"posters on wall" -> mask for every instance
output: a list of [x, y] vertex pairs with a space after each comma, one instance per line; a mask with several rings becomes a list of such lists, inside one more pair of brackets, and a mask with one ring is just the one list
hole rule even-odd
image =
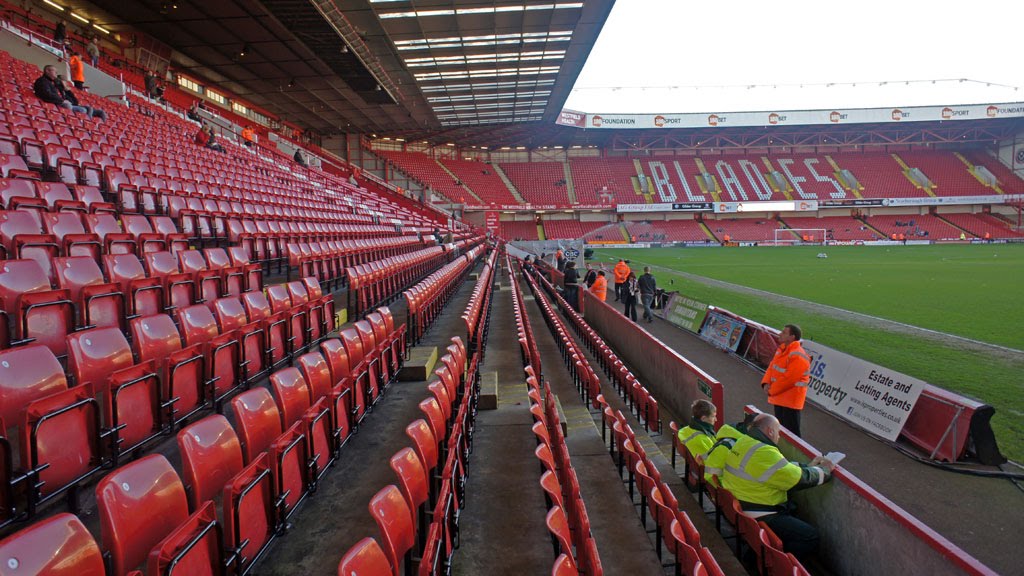
[[810, 378], [807, 399], [845, 420], [890, 441], [895, 441], [900, 434], [907, 419], [925, 386], [925, 382], [909, 376], [846, 354], [809, 340], [802, 340], [803, 347], [811, 358]]
[[736, 352], [746, 326], [742, 320], [723, 315], [713, 311], [708, 311], [706, 319], [699, 333], [702, 338], [716, 346]]

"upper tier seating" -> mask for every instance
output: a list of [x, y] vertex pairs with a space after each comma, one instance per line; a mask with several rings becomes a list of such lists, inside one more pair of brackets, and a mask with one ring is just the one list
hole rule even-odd
[[[790, 228], [823, 229], [831, 232], [831, 239], [839, 241], [875, 240], [880, 238], [861, 221], [847, 216], [832, 216], [819, 218], [811, 217], [788, 217], [784, 217], [785, 224]], [[820, 241], [819, 237], [814, 241]]]
[[898, 155], [911, 167], [920, 169], [936, 186], [932, 191], [938, 196], [992, 195], [996, 193], [973, 176], [970, 172], [968, 166], [961, 161], [953, 153], [917, 152], [903, 152]]
[[394, 164], [401, 170], [427, 187], [443, 195], [453, 202], [462, 203], [476, 203], [475, 199], [461, 186], [454, 179], [436, 160], [422, 153], [390, 151], [376, 151], [378, 155]]
[[524, 199], [531, 204], [550, 205], [569, 205], [568, 187], [565, 181], [564, 165], [560, 162], [519, 162], [517, 163], [502, 163], [500, 166]]
[[967, 159], [977, 166], [983, 166], [989, 170], [996, 178], [1003, 192], [1010, 194], [1015, 194], [1024, 193], [1024, 181], [1019, 177], [1009, 168], [998, 159], [982, 151], [970, 151], [963, 154]]
[[635, 193], [631, 179], [637, 175], [633, 160], [622, 158], [576, 158], [569, 161], [577, 201], [583, 204], [641, 203], [644, 199]]
[[928, 195], [923, 189], [918, 188], [903, 174], [901, 166], [887, 153], [866, 153], [864, 154], [837, 154], [832, 156], [841, 168], [849, 170], [864, 188], [860, 193], [865, 198], [923, 197]]
[[478, 196], [486, 204], [511, 205], [519, 203], [512, 194], [490, 164], [471, 160], [441, 159], [441, 163], [454, 173], [456, 177]]

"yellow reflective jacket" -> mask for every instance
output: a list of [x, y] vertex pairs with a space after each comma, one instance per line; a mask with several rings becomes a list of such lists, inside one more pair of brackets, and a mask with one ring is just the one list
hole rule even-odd
[[767, 511], [771, 513], [788, 501], [788, 490], [819, 485], [829, 479], [829, 474], [819, 467], [807, 467], [789, 462], [772, 442], [759, 430], [753, 430], [750, 434], [740, 437], [725, 457], [724, 472], [721, 478], [723, 487], [733, 494], [745, 511]]

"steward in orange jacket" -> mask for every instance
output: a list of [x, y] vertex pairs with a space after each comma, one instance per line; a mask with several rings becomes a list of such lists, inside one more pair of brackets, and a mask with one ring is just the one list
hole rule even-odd
[[762, 380], [762, 387], [767, 391], [769, 404], [775, 406], [775, 415], [783, 426], [798, 436], [800, 435], [800, 413], [804, 407], [810, 375], [810, 357], [804, 350], [800, 342], [802, 334], [800, 328], [794, 325], [786, 325], [779, 337], [779, 346]]
[[622, 298], [622, 287], [625, 283], [631, 270], [627, 262], [621, 259], [620, 259], [613, 269], [615, 288], [615, 300], [618, 301]]
[[607, 293], [607, 282], [604, 270], [597, 272], [598, 276], [594, 283], [590, 289], [595, 296], [602, 301], [606, 301]]

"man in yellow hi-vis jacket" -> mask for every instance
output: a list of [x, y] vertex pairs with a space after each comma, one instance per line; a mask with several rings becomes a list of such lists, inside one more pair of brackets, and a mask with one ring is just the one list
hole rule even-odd
[[755, 418], [746, 435], [740, 437], [726, 455], [721, 483], [739, 501], [744, 513], [766, 523], [783, 542], [784, 550], [801, 558], [813, 553], [818, 546], [819, 536], [815, 527], [792, 515], [795, 507], [789, 500], [788, 491], [821, 485], [831, 479], [833, 464], [819, 456], [806, 465], [789, 462], [776, 447], [780, 436], [780, 424], [774, 416], [762, 414]]

